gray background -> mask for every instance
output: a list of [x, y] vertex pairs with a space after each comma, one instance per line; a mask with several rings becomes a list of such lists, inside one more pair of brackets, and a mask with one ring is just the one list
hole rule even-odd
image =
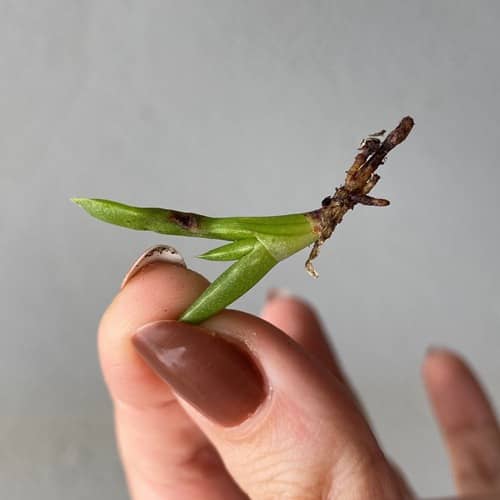
[[95, 326], [131, 261], [148, 245], [167, 241], [179, 247], [192, 267], [214, 278], [223, 267], [191, 259], [211, 243], [128, 231], [96, 222], [68, 201], [71, 196], [107, 197], [130, 203], [178, 208], [216, 215], [261, 215], [313, 209], [341, 181], [360, 139], [369, 132], [394, 126], [404, 114], [413, 114], [417, 124], [411, 139], [389, 158], [376, 193], [393, 201], [389, 209], [356, 208], [316, 261], [321, 277], [315, 282], [303, 271], [304, 252], [276, 268], [258, 287], [235, 305], [257, 313], [269, 286], [282, 286], [309, 297], [318, 307], [371, 416], [383, 444], [422, 496], [453, 492], [445, 455], [419, 379], [420, 363], [429, 344], [449, 345], [466, 354], [486, 382], [495, 401], [500, 402], [500, 295], [498, 199], [499, 34], [500, 8], [498, 2], [212, 1], [0, 1], [0, 294], [2, 334], [0, 338], [0, 483], [4, 498], [126, 498], [125, 488], [114, 445], [110, 404], [100, 376], [95, 347]]

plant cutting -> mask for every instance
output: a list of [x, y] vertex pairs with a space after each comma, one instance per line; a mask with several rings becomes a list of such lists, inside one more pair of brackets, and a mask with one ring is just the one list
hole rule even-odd
[[279, 262], [308, 246], [313, 245], [304, 267], [313, 278], [319, 276], [311, 262], [318, 256], [321, 246], [332, 234], [347, 212], [359, 204], [373, 206], [388, 206], [390, 201], [368, 195], [381, 177], [375, 172], [384, 162], [388, 153], [407, 138], [414, 125], [413, 119], [408, 116], [401, 120], [397, 127], [386, 135], [385, 130], [370, 135], [362, 142], [352, 165], [346, 172], [344, 184], [336, 188], [333, 193], [322, 200], [320, 208], [308, 212], [284, 215], [259, 217], [211, 217], [200, 214], [169, 209], [131, 206], [105, 199], [74, 198], [71, 199], [94, 217], [103, 221], [135, 230], [146, 230], [164, 234], [224, 240], [230, 242], [198, 256], [208, 261], [236, 261], [216, 279], [180, 317], [181, 322], [200, 323], [220, 311], [248, 291]]

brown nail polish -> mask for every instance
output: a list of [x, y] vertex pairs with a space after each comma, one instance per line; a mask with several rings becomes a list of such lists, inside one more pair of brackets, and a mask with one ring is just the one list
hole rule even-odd
[[266, 389], [264, 379], [250, 355], [239, 346], [216, 333], [203, 328], [185, 323], [172, 321], [160, 321], [143, 326], [133, 337], [134, 346], [145, 360], [159, 376], [167, 382], [178, 395], [196, 408], [208, 418], [224, 426], [234, 426], [241, 423], [254, 413], [266, 397]]

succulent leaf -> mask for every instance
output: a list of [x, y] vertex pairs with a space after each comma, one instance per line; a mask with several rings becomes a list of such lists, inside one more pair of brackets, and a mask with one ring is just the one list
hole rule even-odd
[[253, 249], [257, 240], [249, 238], [250, 239], [239, 240], [208, 251], [198, 256], [198, 258], [215, 261], [225, 261], [238, 260]]
[[181, 316], [180, 320], [191, 323], [198, 323], [207, 319], [233, 302], [251, 288], [275, 266], [277, 262], [263, 245], [257, 241], [252, 251], [241, 258], [220, 275]]

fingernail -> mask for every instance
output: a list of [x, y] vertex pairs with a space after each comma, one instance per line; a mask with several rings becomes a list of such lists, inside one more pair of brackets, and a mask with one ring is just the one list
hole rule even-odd
[[146, 250], [134, 263], [124, 278], [119, 289], [122, 289], [131, 279], [135, 275], [146, 266], [154, 262], [160, 261], [167, 262], [185, 267], [187, 267], [182, 256], [174, 247], [166, 245], [156, 245]]
[[292, 293], [288, 290], [283, 288], [272, 288], [268, 290], [266, 297], [266, 302], [270, 302], [275, 299], [280, 298], [291, 297]]
[[267, 392], [264, 379], [249, 353], [235, 343], [214, 332], [197, 326], [175, 321], [159, 321], [142, 326], [133, 337], [134, 346], [143, 358], [156, 373], [169, 384], [177, 395], [189, 403], [210, 420], [227, 427], [238, 425], [249, 418], [258, 408], [266, 397]]

